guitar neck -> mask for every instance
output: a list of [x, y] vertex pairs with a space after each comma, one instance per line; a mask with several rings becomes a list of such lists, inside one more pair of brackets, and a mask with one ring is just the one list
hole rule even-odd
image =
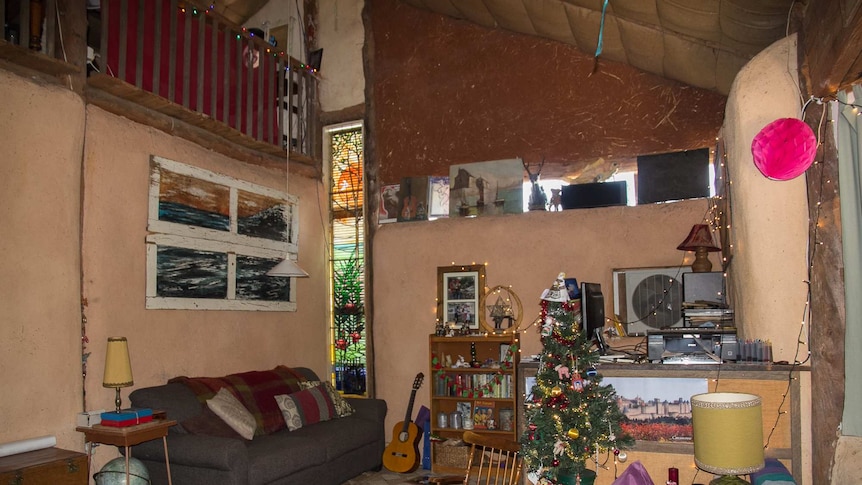
[[411, 421], [412, 411], [414, 403], [416, 393], [416, 389], [413, 389], [409, 400], [408, 406], [403, 423], [402, 432], [406, 432]]

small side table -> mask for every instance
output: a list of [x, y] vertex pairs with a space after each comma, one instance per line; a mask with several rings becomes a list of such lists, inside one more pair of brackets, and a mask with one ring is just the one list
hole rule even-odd
[[124, 427], [114, 427], [99, 425], [94, 425], [90, 427], [77, 427], [76, 431], [84, 433], [86, 442], [92, 442], [125, 447], [126, 483], [130, 483], [129, 470], [130, 447], [153, 439], [162, 438], [165, 452], [165, 461], [169, 485], [172, 485], [171, 475], [166, 437], [170, 427], [177, 424], [176, 420], [156, 419], [148, 423]]

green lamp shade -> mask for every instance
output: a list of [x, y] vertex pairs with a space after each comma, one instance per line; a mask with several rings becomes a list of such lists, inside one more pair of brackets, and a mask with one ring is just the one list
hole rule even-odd
[[754, 473], [764, 467], [764, 456], [761, 397], [752, 394], [716, 392], [694, 395], [691, 399], [695, 462], [698, 468], [717, 475], [740, 475]]

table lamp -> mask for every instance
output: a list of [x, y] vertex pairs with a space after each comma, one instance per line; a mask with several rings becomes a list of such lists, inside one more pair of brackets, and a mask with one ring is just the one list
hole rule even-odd
[[736, 476], [754, 473], [764, 467], [764, 454], [761, 401], [760, 397], [752, 394], [715, 392], [695, 395], [691, 397], [692, 418], [695, 463], [698, 468], [707, 472], [723, 476], [712, 480], [711, 485], [725, 485], [750, 483]]
[[692, 228], [686, 239], [677, 247], [678, 250], [695, 251], [695, 260], [691, 267], [693, 272], [710, 272], [712, 268], [712, 264], [708, 257], [708, 252], [720, 251], [720, 248], [715, 244], [708, 224], [695, 224]]
[[116, 389], [115, 407], [118, 414], [121, 410], [121, 405], [120, 388], [127, 387], [134, 385], [128, 348], [128, 343], [126, 337], [108, 337], [105, 361], [105, 367], [103, 381], [103, 387]]

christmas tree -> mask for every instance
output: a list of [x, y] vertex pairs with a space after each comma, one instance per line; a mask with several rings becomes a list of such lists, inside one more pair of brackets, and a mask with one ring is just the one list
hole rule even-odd
[[579, 300], [569, 300], [564, 280], [565, 276], [562, 272], [550, 289], [543, 292], [541, 304], [541, 327], [543, 350], [531, 396], [525, 406], [525, 431], [520, 439], [527, 472], [535, 473], [542, 484], [577, 483], [591, 483], [595, 475], [586, 465], [592, 461], [596, 470], [610, 460], [626, 460], [620, 448], [633, 444], [632, 438], [623, 435], [620, 425], [622, 417], [613, 387], [601, 385], [601, 377], [594, 367], [598, 359], [597, 353], [591, 349], [592, 342], [580, 329], [581, 316]]

